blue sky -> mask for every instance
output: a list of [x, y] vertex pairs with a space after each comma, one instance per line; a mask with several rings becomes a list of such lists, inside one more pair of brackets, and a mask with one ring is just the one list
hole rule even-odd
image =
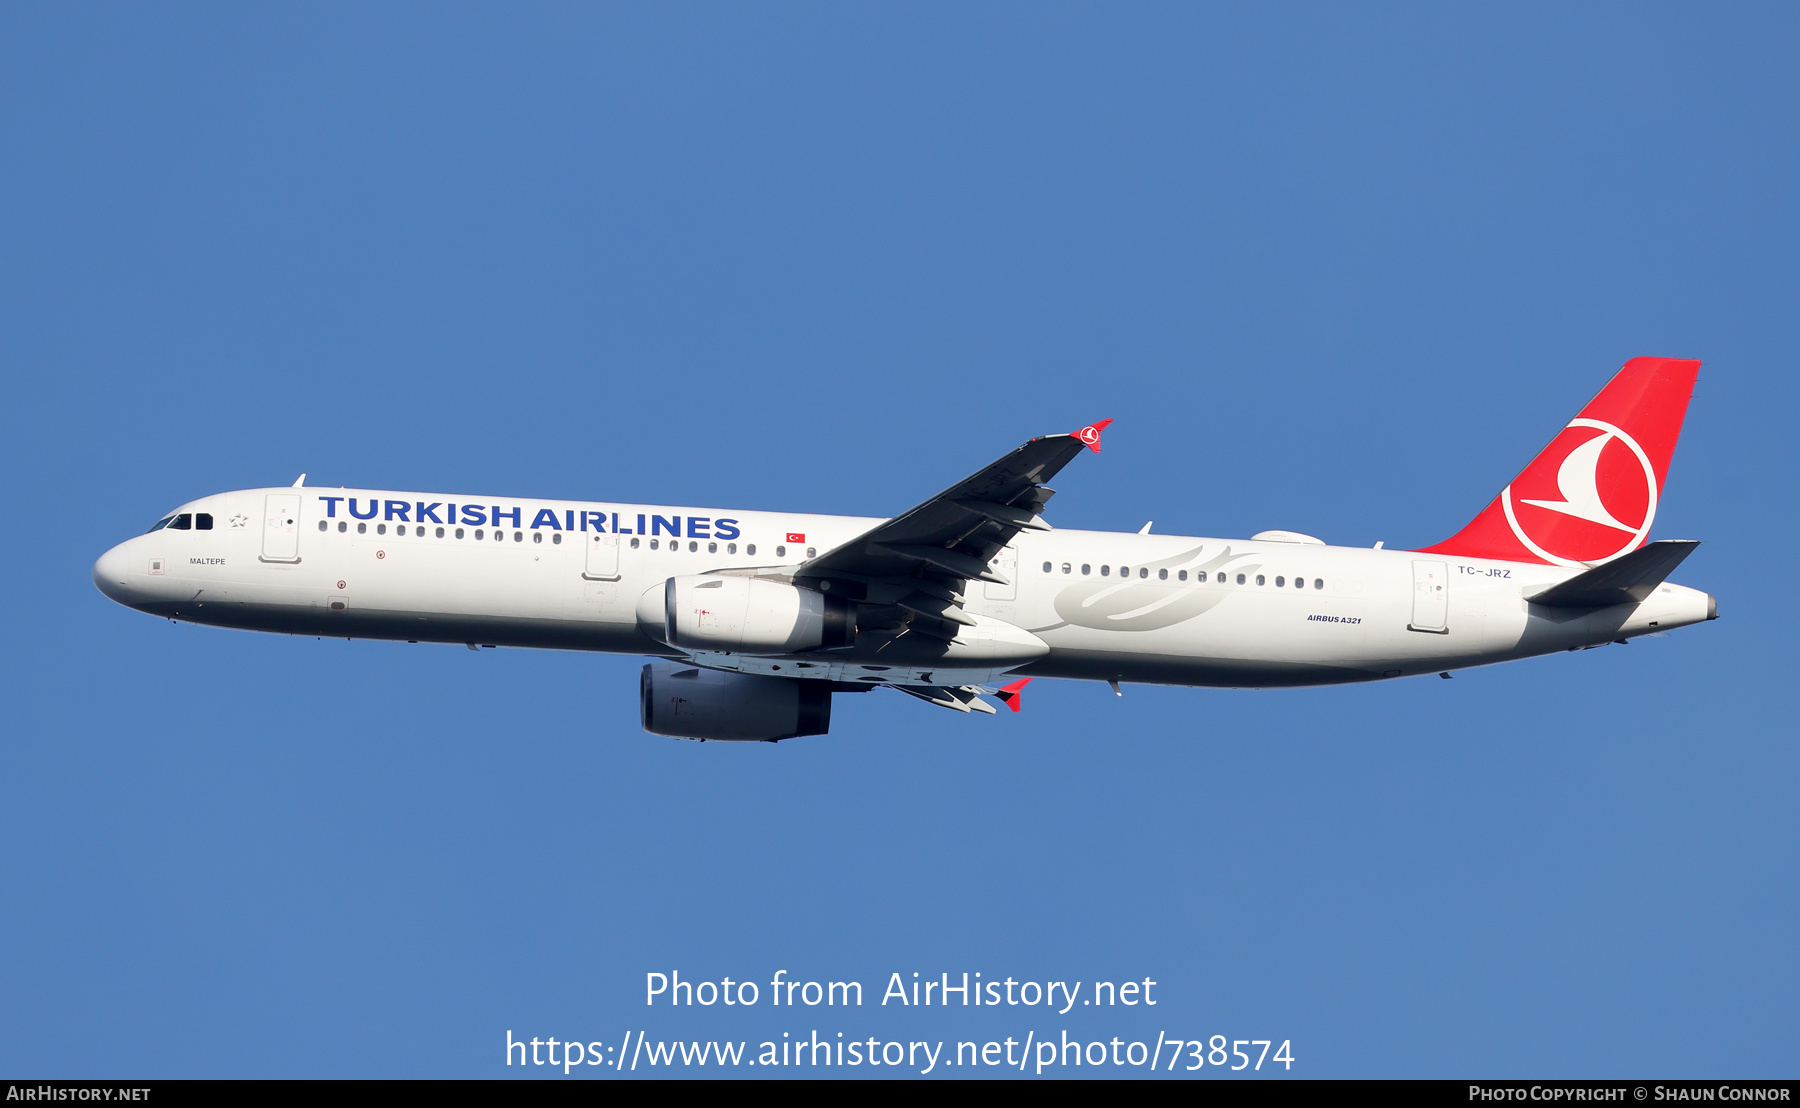
[[[0, 666], [9, 711], [0, 756], [0, 1072], [50, 1076], [505, 1076], [503, 1035], [956, 1038], [1286, 1038], [1305, 1076], [1792, 1076], [1800, 1040], [1792, 574], [1796, 317], [1796, 13], [1788, 6], [1034, 6], [11, 7], [0, 13], [0, 455], [12, 523], [0, 557], [15, 590]], [[1676, 578], [1717, 595], [1722, 619], [1660, 639], [1433, 679], [1281, 693], [1033, 683], [1023, 715], [967, 719], [885, 692], [838, 698], [832, 735], [774, 746], [677, 743], [638, 730], [635, 658], [294, 639], [171, 625], [113, 605], [88, 580], [94, 557], [192, 496], [290, 482], [869, 514], [898, 512], [1031, 436], [1114, 417], [1105, 445], [1059, 477], [1056, 525], [1230, 536], [1289, 527], [1349, 545], [1425, 546], [1459, 528], [1627, 358], [1643, 353], [1705, 360], [1654, 534], [1707, 541]], [[857, 979], [876, 992], [891, 972], [1159, 982], [1155, 1011], [787, 1012], [643, 1007], [645, 972], [703, 979]]]

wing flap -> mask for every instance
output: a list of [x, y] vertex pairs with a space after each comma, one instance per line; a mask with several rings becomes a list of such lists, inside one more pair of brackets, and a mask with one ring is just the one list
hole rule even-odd
[[917, 686], [891, 685], [897, 690], [932, 704], [964, 713], [975, 712], [991, 715], [997, 714], [997, 710], [979, 698], [982, 689], [972, 686], [947, 687], [943, 686]]
[[882, 551], [934, 566], [958, 577], [1004, 585], [1012, 583], [987, 568], [986, 559], [965, 553], [961, 550], [924, 544], [898, 544], [882, 542], [871, 544]]

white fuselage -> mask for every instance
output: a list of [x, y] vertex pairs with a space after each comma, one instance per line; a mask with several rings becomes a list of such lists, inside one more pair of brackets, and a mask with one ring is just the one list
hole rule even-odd
[[[1595, 610], [1541, 609], [1525, 596], [1577, 573], [1575, 569], [1299, 542], [1055, 530], [1021, 533], [992, 565], [1010, 584], [969, 583], [962, 607], [985, 624], [1022, 629], [1049, 648], [1033, 657], [968, 655], [952, 672], [895, 652], [845, 650], [786, 657], [711, 655], [695, 659], [711, 667], [786, 676], [924, 684], [992, 681], [1005, 673], [1182, 685], [1254, 687], [1329, 684], [1434, 672], [1584, 647], [1707, 620], [1714, 613], [1707, 593], [1665, 582], [1643, 602]], [[177, 514], [211, 516], [211, 530], [163, 528], [124, 542], [97, 562], [94, 579], [107, 596], [138, 609], [184, 621], [295, 634], [684, 656], [640, 631], [637, 600], [672, 576], [790, 567], [851, 540], [883, 521], [871, 518], [296, 487], [223, 493], [184, 505]]]

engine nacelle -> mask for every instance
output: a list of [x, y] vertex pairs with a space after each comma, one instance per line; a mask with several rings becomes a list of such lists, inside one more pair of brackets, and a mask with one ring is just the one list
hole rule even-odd
[[643, 666], [640, 690], [642, 723], [646, 731], [666, 736], [731, 741], [765, 741], [828, 733], [832, 688], [828, 682], [743, 674], [706, 669], [658, 660]]
[[637, 603], [639, 627], [656, 640], [681, 649], [765, 655], [787, 654], [851, 646], [855, 635], [854, 606], [811, 590], [755, 578], [700, 575], [676, 576], [645, 592]]

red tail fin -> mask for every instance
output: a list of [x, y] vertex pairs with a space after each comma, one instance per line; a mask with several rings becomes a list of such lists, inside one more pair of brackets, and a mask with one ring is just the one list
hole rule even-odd
[[1699, 367], [1700, 361], [1644, 357], [1632, 359], [1478, 516], [1454, 536], [1420, 552], [1570, 566], [1604, 561], [1642, 546], [1650, 530]]

